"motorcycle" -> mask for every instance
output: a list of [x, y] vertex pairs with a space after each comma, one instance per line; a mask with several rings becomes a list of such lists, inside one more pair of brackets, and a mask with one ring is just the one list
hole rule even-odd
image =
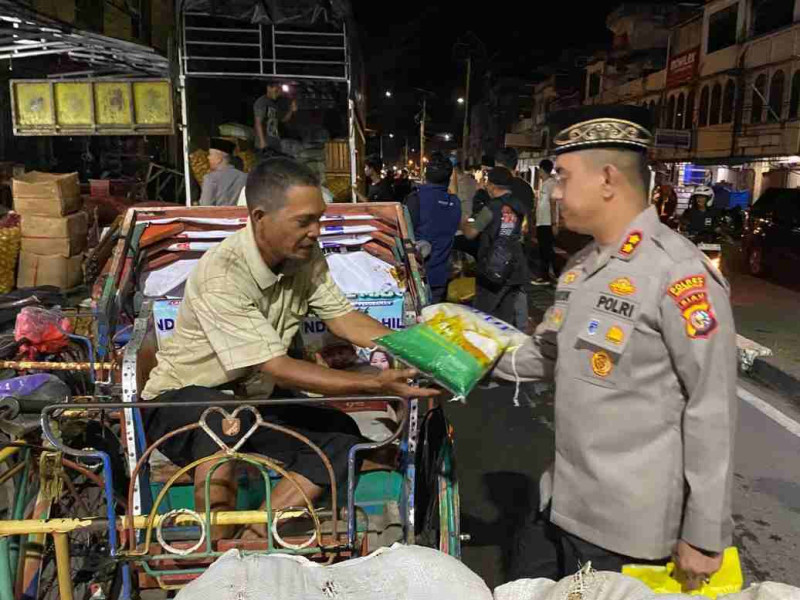
[[725, 237], [717, 230], [711, 230], [693, 234], [687, 232], [683, 232], [684, 236], [691, 241], [706, 255], [717, 270], [722, 274], [722, 243]]

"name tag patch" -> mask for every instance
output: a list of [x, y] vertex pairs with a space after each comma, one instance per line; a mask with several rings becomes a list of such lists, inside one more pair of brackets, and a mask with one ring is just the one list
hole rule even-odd
[[555, 302], [562, 302], [566, 303], [570, 299], [571, 291], [560, 290], [555, 292]]
[[595, 309], [602, 311], [634, 321], [637, 311], [637, 304], [631, 301], [621, 299], [607, 294], [601, 293], [598, 298]]

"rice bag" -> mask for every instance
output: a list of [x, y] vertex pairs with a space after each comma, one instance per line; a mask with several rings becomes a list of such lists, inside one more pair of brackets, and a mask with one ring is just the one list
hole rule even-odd
[[459, 398], [465, 398], [492, 367], [507, 348], [520, 342], [526, 336], [507, 323], [471, 307], [447, 303], [427, 306], [422, 312], [422, 323], [409, 328], [386, 335], [376, 340], [377, 345], [431, 378]]

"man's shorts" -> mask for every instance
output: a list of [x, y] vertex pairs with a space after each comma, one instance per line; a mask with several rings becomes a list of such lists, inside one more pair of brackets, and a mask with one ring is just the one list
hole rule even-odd
[[[281, 405], [266, 407], [255, 407], [267, 422], [288, 428], [307, 438], [322, 450], [332, 464], [338, 488], [346, 481], [348, 452], [353, 445], [367, 441], [360, 434], [356, 423], [346, 414], [336, 409], [305, 405]], [[260, 454], [276, 461], [287, 471], [299, 473], [320, 487], [330, 487], [330, 479], [322, 459], [311, 447], [293, 436], [260, 426], [246, 441], [238, 451], [245, 453]], [[159, 450], [176, 465], [184, 467], [201, 458], [220, 452], [221, 448], [201, 427], [171, 438], [159, 446]], [[187, 407], [163, 408], [143, 411], [148, 443], [152, 444], [165, 435], [181, 427], [199, 422], [201, 415], [208, 407]], [[151, 400], [155, 402], [228, 401], [233, 397], [215, 389], [193, 386], [166, 392]], [[256, 420], [250, 411], [239, 412], [240, 430], [235, 436], [227, 436], [222, 431], [222, 415], [216, 410], [207, 416], [206, 423], [222, 441], [232, 448], [251, 427]], [[231, 407], [225, 409], [232, 413]], [[242, 404], [248, 404], [244, 398]]]

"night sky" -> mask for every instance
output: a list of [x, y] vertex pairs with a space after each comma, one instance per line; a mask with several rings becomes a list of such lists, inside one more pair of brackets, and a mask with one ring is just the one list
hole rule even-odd
[[[565, 0], [528, 2], [504, 1], [474, 5], [463, 1], [441, 0], [423, 1], [417, 0], [389, 3], [372, 0], [353, 0], [353, 8], [359, 28], [368, 81], [370, 115], [368, 119], [369, 126], [380, 130], [397, 132], [396, 139], [413, 131], [419, 96], [413, 88], [428, 89], [437, 95], [431, 102], [432, 130], [448, 130], [460, 137], [462, 110], [456, 103], [457, 98], [464, 95], [465, 68], [463, 60], [458, 60], [454, 46], [460, 40], [470, 42], [475, 57], [471, 96], [474, 102], [479, 97], [481, 76], [488, 69], [498, 76], [515, 76], [533, 82], [537, 68], [557, 60], [564, 49], [607, 47], [612, 38], [605, 25], [605, 17], [620, 1], [596, 0], [590, 3]], [[393, 99], [386, 99], [383, 95], [386, 88], [393, 91]]]

